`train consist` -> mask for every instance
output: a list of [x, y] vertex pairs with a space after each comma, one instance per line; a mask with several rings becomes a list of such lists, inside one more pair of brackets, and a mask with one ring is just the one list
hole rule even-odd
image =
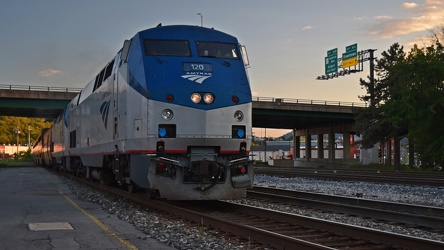
[[247, 188], [253, 185], [253, 165], [248, 157], [251, 140], [252, 120], [252, 96], [246, 69], [248, 62], [245, 50], [234, 36], [209, 28], [183, 25], [159, 26], [139, 32], [130, 40], [126, 40], [121, 50], [86, 86], [70, 103], [49, 129], [44, 130], [34, 146], [33, 154], [36, 162], [102, 182], [106, 184], [115, 183], [128, 186], [129, 190], [137, 187], [152, 191], [162, 198], [177, 200], [233, 199], [245, 197]]

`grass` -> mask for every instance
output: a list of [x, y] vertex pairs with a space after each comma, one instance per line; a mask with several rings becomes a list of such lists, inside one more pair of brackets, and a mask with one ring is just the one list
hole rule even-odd
[[33, 164], [33, 161], [28, 159], [8, 159], [0, 158], [0, 168], [5, 167], [11, 167], [27, 165]]

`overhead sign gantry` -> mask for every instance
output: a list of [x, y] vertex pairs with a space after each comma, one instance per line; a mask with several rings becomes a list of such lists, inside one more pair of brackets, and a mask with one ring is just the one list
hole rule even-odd
[[359, 51], [357, 49], [357, 43], [345, 47], [346, 49], [341, 58], [338, 58], [338, 48], [332, 49], [327, 51], [327, 55], [325, 58], [325, 75], [317, 76], [316, 80], [326, 80], [341, 76], [348, 75], [348, 74], [363, 71], [363, 63], [370, 60], [372, 66], [374, 61], [373, 53], [376, 49], [371, 49]]

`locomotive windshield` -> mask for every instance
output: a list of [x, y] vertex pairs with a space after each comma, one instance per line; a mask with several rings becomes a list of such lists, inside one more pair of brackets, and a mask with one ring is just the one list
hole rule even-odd
[[145, 54], [148, 56], [191, 56], [190, 48], [189, 46], [189, 42], [185, 40], [158, 40], [148, 39], [144, 41]]
[[200, 57], [213, 57], [217, 58], [234, 59], [239, 59], [236, 47], [236, 45], [232, 43], [207, 42], [205, 42], [199, 41], [201, 42], [196, 42], [198, 53]]

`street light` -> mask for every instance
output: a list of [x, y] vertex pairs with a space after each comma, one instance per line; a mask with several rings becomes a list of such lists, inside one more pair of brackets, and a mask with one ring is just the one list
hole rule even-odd
[[19, 137], [20, 131], [18, 127], [15, 131], [15, 132], [17, 135], [17, 151], [16, 152], [18, 158], [19, 146]]
[[30, 144], [30, 134], [31, 128], [32, 127], [28, 126], [28, 147], [29, 149], [31, 145]]
[[200, 13], [196, 14], [199, 15], [201, 20], [201, 25], [203, 28], [203, 15]]

